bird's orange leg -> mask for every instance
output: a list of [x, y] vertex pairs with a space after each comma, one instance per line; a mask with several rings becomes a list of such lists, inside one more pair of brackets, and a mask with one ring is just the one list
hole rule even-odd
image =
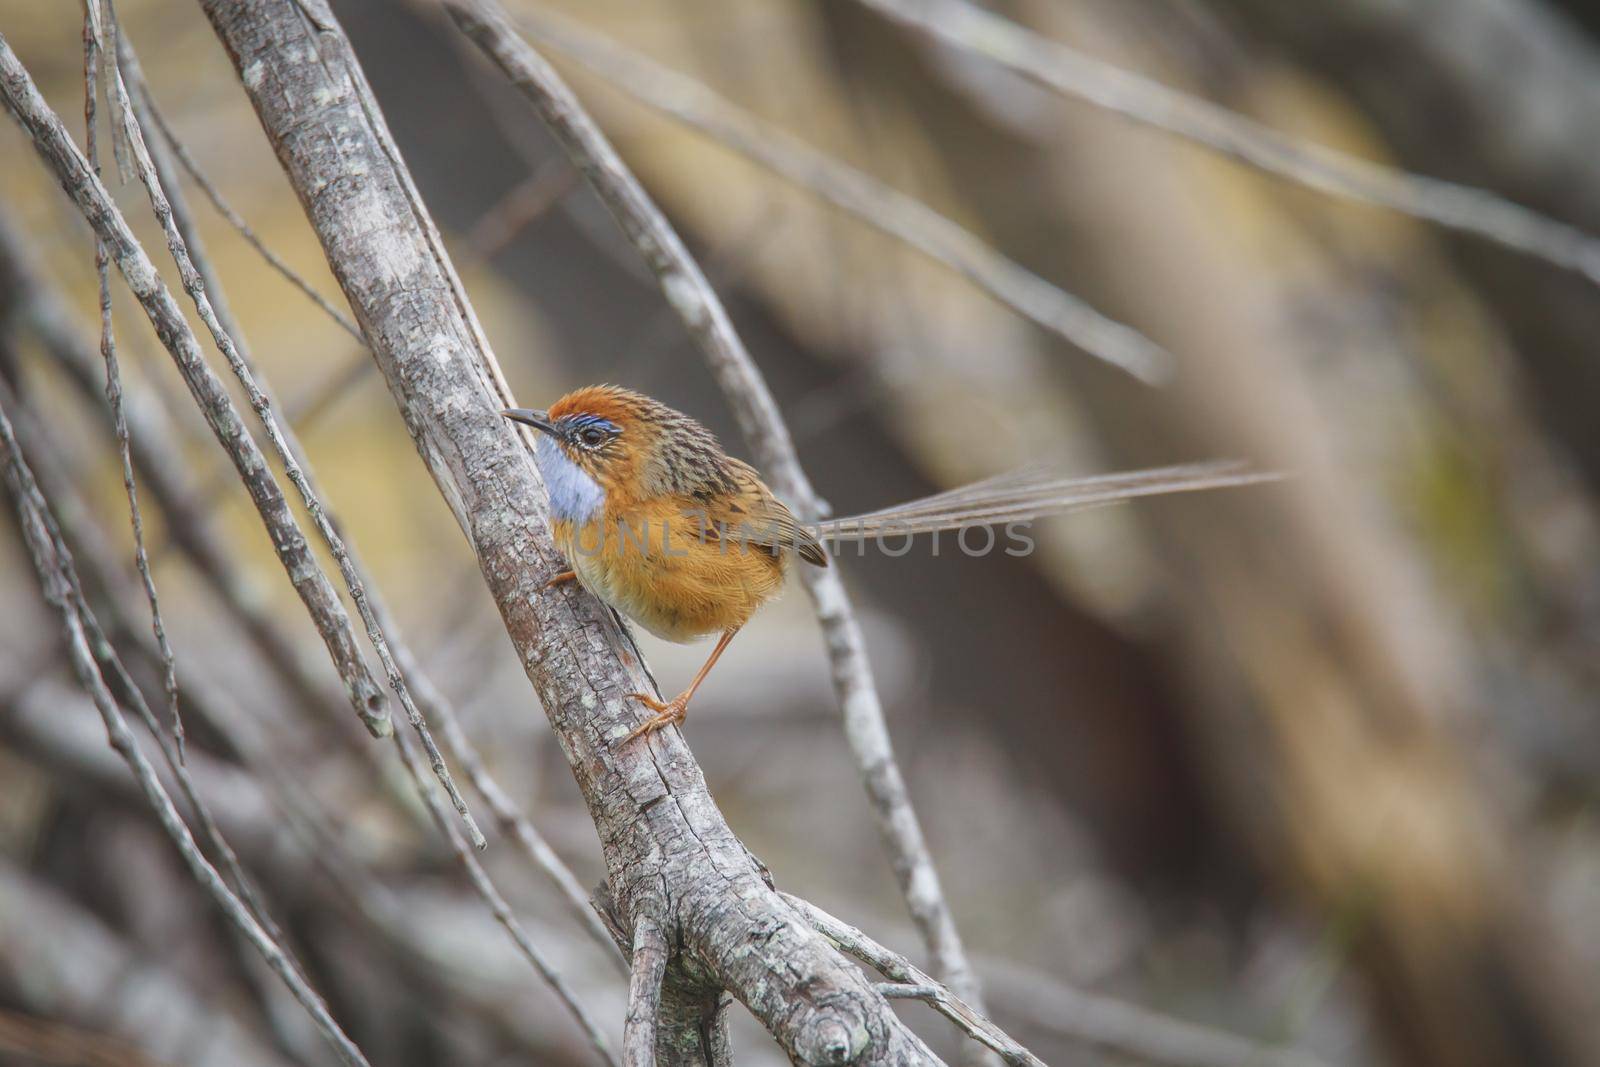
[[547, 581], [543, 587], [545, 589], [549, 589], [576, 579], [576, 574], [574, 570], [569, 569], [558, 573], [553, 576]]
[[682, 723], [686, 717], [687, 706], [696, 691], [738, 631], [738, 626], [723, 633], [706, 661], [693, 678], [686, 690], [670, 701], [663, 702], [645, 693], [632, 693], [628, 695], [654, 711], [655, 715], [633, 731], [626, 740], [630, 741], [668, 726]]

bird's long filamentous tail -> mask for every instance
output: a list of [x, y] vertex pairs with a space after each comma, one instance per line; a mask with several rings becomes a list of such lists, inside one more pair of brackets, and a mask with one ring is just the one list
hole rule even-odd
[[805, 527], [823, 545], [874, 540], [885, 537], [953, 530], [976, 525], [1003, 525], [1139, 497], [1241, 486], [1276, 480], [1281, 475], [1258, 471], [1239, 461], [1213, 461], [1070, 479], [1053, 470], [1030, 468], [1009, 473], [915, 501], [859, 515], [825, 520]]

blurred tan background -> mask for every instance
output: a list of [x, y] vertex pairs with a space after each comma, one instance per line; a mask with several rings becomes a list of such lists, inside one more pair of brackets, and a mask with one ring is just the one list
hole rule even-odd
[[[1600, 1053], [1600, 841], [1594, 784], [1600, 771], [1599, 288], [1574, 274], [1398, 215], [1314, 193], [1037, 88], [970, 54], [935, 48], [847, 0], [599, 1], [542, 5], [578, 19], [918, 198], [1175, 354], [1175, 381], [1156, 391], [1093, 361], [952, 274], [562, 61], [558, 63], [694, 248], [779, 397], [813, 482], [840, 514], [876, 507], [1033, 461], [1081, 472], [1237, 456], [1294, 474], [1284, 485], [1098, 511], [1040, 524], [1033, 556], [845, 556], [912, 794], [996, 1019], [1052, 1064], [1139, 1062], [1072, 1039], [1066, 988], [1086, 989], [1340, 1065], [1588, 1064]], [[993, 9], [1039, 32], [1302, 137], [1389, 165], [1487, 188], [1578, 226], [1600, 232], [1600, 33], [1583, 5], [1537, 0], [1378, 3], [1374, 0], [1018, 0]], [[208, 910], [104, 746], [92, 709], [71, 684], [12, 522], [0, 577], [0, 1017], [48, 1019], [173, 1064], [328, 1063], [298, 1017]], [[520, 103], [425, 3], [334, 3], [521, 402], [540, 407], [575, 385], [614, 380], [694, 413], [744, 451], [710, 377], [606, 214]], [[291, 692], [176, 553], [155, 565], [180, 667], [277, 739], [312, 801], [340, 812], [345, 848], [404, 902], [440, 989], [391, 968], [257, 811], [236, 811], [246, 860], [361, 1046], [382, 1064], [590, 1063], [578, 1032], [516, 958], [404, 794], [368, 783], [398, 774], [385, 748], [371, 768], [296, 731]], [[593, 829], [461, 539], [371, 368], [301, 427], [327, 496], [475, 741], [586, 886], [602, 878]], [[686, 733], [729, 820], [780, 883], [909, 953], [916, 945], [844, 744], [813, 619], [797, 592], [742, 633], [698, 699]], [[210, 176], [271, 247], [336, 303], [343, 302], [225, 57], [195, 5], [124, 0], [117, 10], [168, 119]], [[136, 306], [117, 291], [118, 334], [130, 391], [173, 413], [191, 482], [223, 485], [212, 510], [261, 610], [279, 619], [334, 708], [338, 686], [249, 506]], [[191, 188], [189, 194], [256, 360], [290, 410], [361, 356], [351, 339], [265, 264]], [[104, 413], [70, 389], [39, 339], [20, 326], [0, 337], [0, 370], [130, 582], [131, 539]], [[94, 345], [96, 295], [89, 234], [10, 120], [0, 125], [0, 211]], [[495, 838], [485, 860], [540, 940], [619, 1030], [625, 985], [514, 853]], [[0, 0], [0, 29], [76, 134], [83, 128], [79, 9], [57, 0]], [[687, 678], [705, 651], [641, 638], [658, 678]], [[136, 183], [116, 193], [153, 257], [163, 244]], [[776, 1063], [776, 1048], [745, 1026], [740, 1060]], [[161, 510], [146, 504], [151, 544], [168, 539]], [[942, 1020], [907, 1010], [949, 1052]]]

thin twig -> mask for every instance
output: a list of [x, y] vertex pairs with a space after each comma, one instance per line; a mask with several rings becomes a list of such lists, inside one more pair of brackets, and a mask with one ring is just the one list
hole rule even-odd
[[298, 972], [280, 946], [265, 931], [202, 854], [149, 761], [145, 758], [99, 671], [86, 634], [81, 595], [68, 553], [52, 534], [48, 508], [17, 446], [8, 417], [0, 408], [0, 462], [4, 465], [5, 479], [18, 508], [23, 533], [46, 599], [60, 615], [72, 667], [103, 718], [111, 745], [128, 764], [146, 798], [194, 877], [220, 907], [228, 921], [253, 945], [308, 1012], [344, 1064], [367, 1067], [367, 1060], [329, 1013], [325, 1003]]
[[651, 915], [636, 916], [632, 941], [629, 999], [625, 1021], [623, 1061], [626, 1067], [655, 1067], [657, 1022], [660, 1011], [663, 979], [668, 958], [668, 942], [660, 925]]
[[[482, 759], [461, 729], [453, 709], [425, 675], [375, 588], [368, 581], [370, 605], [380, 630], [389, 636], [395, 661], [401, 675], [411, 680], [417, 704], [427, 716], [439, 719], [458, 758], [468, 767], [469, 780], [485, 799], [509, 834], [556, 886], [592, 937], [601, 944], [612, 959], [622, 962], [615, 945], [593, 913], [576, 878], [526, 816], [519, 811], [485, 769]], [[131, 50], [125, 55], [124, 72], [131, 84], [135, 116], [155, 116], [146, 109], [154, 100], [140, 74], [136, 59]], [[187, 215], [176, 198], [170, 203], [176, 223], [186, 229]], [[151, 159], [161, 170], [162, 150], [153, 146]], [[342, 388], [350, 376], [341, 373], [335, 380], [334, 389]], [[213, 282], [208, 287], [210, 294], [220, 294], [220, 286]], [[194, 257], [196, 264], [204, 270], [205, 261], [199, 254]], [[481, 834], [474, 843], [481, 847]], [[191, 237], [190, 251], [196, 251]], [[435, 748], [429, 758], [438, 756]]]
[[501, 829], [550, 880], [592, 940], [601, 946], [604, 953], [626, 975], [626, 964], [616, 944], [590, 903], [588, 896], [572, 871], [549, 844], [527, 815], [520, 810], [488, 770], [480, 752], [467, 736], [453, 707], [420, 669], [414, 670], [402, 661], [402, 667], [412, 680], [417, 699], [428, 715], [440, 724], [446, 745], [451, 748], [472, 787], [484, 800]]
[[[122, 695], [121, 701], [135, 712], [154, 738], [184, 797], [199, 822], [201, 833], [245, 904], [273, 940], [282, 946], [292, 965], [298, 966], [281, 931], [199, 790], [182, 752], [168, 737], [137, 684], [129, 674], [82, 593], [75, 562], [73, 590], [83, 627], [103, 677], [109, 675]], [[88, 541], [93, 527], [86, 523], [75, 529], [69, 519], [75, 513], [84, 513], [81, 502], [74, 499], [65, 475], [54, 468], [54, 457], [62, 454], [60, 442], [45, 435], [44, 425], [19, 408], [11, 431], [17, 439], [29, 446], [36, 481], [49, 488], [57, 507], [49, 527], [66, 554], [74, 545], [87, 550], [86, 566], [92, 581], [99, 580], [107, 601], [114, 600], [113, 573], [105, 547]], [[11, 392], [0, 382], [0, 403], [16, 408]], [[164, 666], [170, 662], [158, 646], [153, 650], [156, 661]], [[131, 620], [123, 620], [124, 629], [133, 635]], [[118, 608], [112, 607], [113, 618], [122, 614]]]
[[1600, 238], [1515, 203], [1493, 192], [1385, 167], [1317, 144], [1299, 140], [1224, 108], [1072, 49], [962, 0], [858, 0], [864, 5], [900, 24], [949, 45], [978, 54], [1047, 89], [1179, 137], [1275, 175], [1325, 193], [1384, 207], [1489, 241], [1576, 272], [1600, 285]]
[[[373, 583], [368, 580], [352, 549], [351, 556], [361, 575], [378, 631], [387, 636], [399, 677], [409, 679], [409, 695], [401, 693], [402, 704], [413, 698], [420, 719], [438, 721], [457, 759], [463, 763], [469, 782], [490, 807], [498, 822], [562, 894], [583, 926], [614, 961], [622, 962], [615, 945], [588, 904], [587, 897], [569, 868], [551, 848], [527, 816], [520, 812], [489, 774], [480, 755], [462, 730], [453, 708], [425, 673]], [[199, 170], [176, 137], [166, 130], [131, 52], [126, 69], [132, 76], [136, 116], [147, 117], [161, 130], [168, 146], [217, 207], [265, 257], [314, 296], [313, 292], [265, 247]], [[287, 411], [289, 426], [284, 433], [303, 463], [303, 451], [294, 437], [295, 414], [308, 418], [350, 387], [367, 365], [364, 351], [351, 366], [335, 373], [322, 387], [312, 392], [295, 411]], [[444, 762], [428, 733], [422, 733], [424, 745], [437, 774]], [[464, 804], [449, 778], [442, 778], [459, 812]], [[171, 205], [180, 223], [186, 214], [175, 197]], [[158, 167], [163, 153], [158, 145], [151, 150]], [[208, 291], [218, 293], [221, 287], [211, 280]], [[481, 833], [474, 837], [476, 847], [484, 847]], [[345, 319], [340, 322], [361, 337]], [[323, 302], [330, 314], [339, 315]], [[229, 332], [238, 337], [236, 326]]]
[[111, 198], [8, 44], [0, 37], [0, 95], [32, 139], [36, 149], [110, 251], [114, 262], [177, 364], [190, 391], [217, 440], [228, 453], [270, 535], [276, 553], [326, 645], [354, 709], [373, 736], [385, 736], [391, 729], [385, 698], [365, 666], [342, 604], [314, 555], [262, 453], [250, 437], [226, 389], [202, 358], [199, 343], [178, 305]]
[[[176, 216], [146, 142], [142, 125], [123, 79], [123, 66], [130, 78], [142, 85], [132, 48], [123, 41], [123, 62], [111, 72], [111, 90], [125, 105], [127, 135], [140, 181], [145, 187], [185, 288], [212, 338], [238, 380], [265, 433], [339, 569], [346, 588], [363, 621], [369, 639], [412, 727], [417, 733], [432, 770], [444, 788], [477, 849], [486, 848], [486, 841], [453, 779], [422, 714], [415, 703], [396, 663], [387, 637], [374, 612], [367, 585], [313, 483], [302, 450], [292, 446], [273, 409], [272, 401], [256, 378], [236, 340], [239, 335], [236, 324], [230, 329], [222, 323]], [[213, 275], [211, 290], [221, 292]]]
[[[142, 486], [163, 512], [168, 539], [153, 548], [152, 561], [161, 560], [163, 548], [175, 544], [229, 615], [235, 619], [273, 674], [289, 686], [290, 706], [307, 715], [327, 705], [327, 692], [294, 641], [234, 560], [212, 521], [210, 499], [202, 498], [184, 476], [183, 446], [164, 405], [153, 405], [136, 391], [122, 397], [134, 464]], [[9, 278], [9, 288], [0, 286], [0, 318], [12, 315], [19, 326], [33, 333], [84, 400], [98, 410], [104, 408], [100, 361], [81, 337], [60, 293], [45, 283], [33, 266], [20, 234], [0, 214], [0, 274]], [[344, 729], [342, 716], [337, 736], [343, 741], [354, 740], [359, 754], [372, 751]], [[225, 476], [234, 476], [232, 467], [224, 460]]]
[[[773, 397], [714, 291], [672, 227], [553, 68], [518, 36], [499, 7], [487, 0], [445, 0], [445, 5], [461, 30], [483, 50], [532, 104], [595, 189], [656, 276], [667, 301], [682, 318], [733, 409], [746, 438], [776, 491], [808, 518], [815, 518], [819, 507]], [[893, 752], [860, 627], [836, 569], [801, 567], [802, 577], [812, 598], [825, 639], [850, 747], [865, 785], [901, 891], [942, 977], [968, 1002], [981, 1006], [980, 986], [964, 950]]]
[[926, 1000], [976, 1041], [991, 1049], [1012, 1067], [1046, 1067], [1037, 1057], [1002, 1031], [978, 1010], [968, 1004], [899, 955], [883, 946], [858, 929], [834, 917], [812, 904], [791, 894], [783, 893], [783, 897], [815, 928], [843, 951], [873, 967], [896, 984], [876, 986], [883, 996]]
[[473, 851], [466, 846], [444, 807], [435, 794], [427, 777], [419, 769], [409, 738], [397, 731], [394, 738], [402, 761], [415, 783], [441, 835], [446, 838], [475, 890], [488, 906], [495, 918], [507, 932], [518, 949], [579, 1024], [603, 1061], [615, 1067], [618, 1063], [607, 1038], [594, 1019], [582, 1005], [562, 975], [536, 946], [490, 878]]
[[[736, 995], [796, 1062], [882, 1064], [937, 1062], [860, 973], [778, 899], [709, 796], [701, 772], [677, 731], [666, 731], [646, 745], [626, 743], [639, 712], [623, 695], [651, 685], [620, 629], [592, 598], [542, 587], [559, 559], [549, 534], [546, 495], [522, 440], [494, 412], [512, 402], [505, 380], [344, 33], [325, 0], [203, 0], [203, 5], [360, 321], [370, 324], [374, 354], [424, 461], [468, 539], [524, 669], [533, 683], [596, 826], [615, 898], [626, 915], [647, 897], [659, 897], [674, 936], [703, 968], [704, 980]], [[706, 1032], [673, 1027], [683, 1039], [681, 1062], [700, 1063]], [[721, 997], [708, 997], [692, 1014], [720, 1031]], [[355, 166], [367, 177], [359, 183], [339, 180]], [[380, 217], [393, 223], [376, 229], [365, 222]]]
[[700, 131], [794, 185], [809, 192], [961, 275], [1007, 306], [1089, 354], [1148, 382], [1157, 383], [1171, 377], [1172, 355], [1133, 328], [1112, 319], [998, 252], [982, 239], [919, 200], [761, 120], [695, 80], [663, 66], [571, 20], [541, 9], [523, 12], [517, 21], [545, 44], [580, 63], [635, 100]]
[[[1274, 1047], [1217, 1029], [1166, 1015], [1117, 999], [1087, 993], [1045, 975], [1031, 973], [1017, 976], [1009, 985], [993, 982], [1008, 1014], [1036, 1028], [1121, 1055], [1174, 1067], [1328, 1067], [1327, 1062], [1305, 1053]], [[928, 999], [926, 991], [941, 988], [905, 958], [850, 924], [791, 894], [782, 895], [806, 920], [848, 954], [870, 966], [899, 985], [899, 994], [880, 986], [882, 995]], [[949, 1017], [953, 1006], [933, 1005]]]
[[136, 99], [141, 101], [162, 141], [194, 184], [199, 188], [216, 210], [269, 265], [305, 295], [331, 319], [362, 345], [366, 346], [366, 339], [353, 319], [335, 306], [268, 246], [243, 217], [232, 207], [171, 128], [147, 87], [142, 85], [136, 87]]
[[[146, 547], [143, 518], [135, 480], [128, 423], [124, 409], [122, 383], [115, 343], [108, 253], [105, 244], [96, 237], [94, 243], [101, 329], [100, 349], [105, 366], [104, 393], [111, 412], [134, 543], [135, 563], [149, 608], [152, 629], [161, 659], [165, 691], [178, 764], [186, 759], [186, 740], [179, 702], [175, 658], [169, 642]], [[99, 165], [96, 107], [99, 91], [99, 60], [105, 35], [118, 33], [114, 22], [101, 22], [99, 0], [84, 0], [83, 46], [84, 50], [86, 154], [89, 165], [98, 175]]]

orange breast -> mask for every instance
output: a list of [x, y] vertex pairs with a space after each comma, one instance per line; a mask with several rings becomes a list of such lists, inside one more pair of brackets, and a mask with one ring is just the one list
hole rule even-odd
[[742, 626], [758, 608], [782, 592], [787, 560], [755, 544], [703, 538], [693, 505], [668, 497], [622, 509], [604, 508], [599, 518], [581, 526], [570, 521], [553, 523], [552, 532], [584, 587], [659, 637], [679, 643]]

